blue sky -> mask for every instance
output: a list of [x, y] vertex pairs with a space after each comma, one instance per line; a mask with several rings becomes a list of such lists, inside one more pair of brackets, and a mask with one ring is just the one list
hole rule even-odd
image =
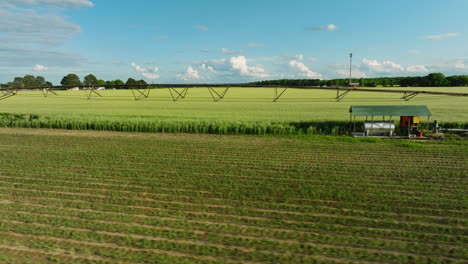
[[231, 83], [280, 78], [317, 78], [326, 79], [347, 77], [348, 73], [349, 53], [354, 53], [353, 73], [355, 77], [404, 76], [425, 75], [431, 72], [441, 72], [447, 75], [468, 74], [468, 21], [467, 17], [468, 1], [462, 0], [439, 1], [433, 0], [392, 1], [376, 0], [280, 1], [246, 0], [228, 1], [212, 0], [188, 1], [182, 0], [162, 1], [140, 0], [0, 0], [0, 82], [4, 83], [24, 74], [42, 75], [57, 85], [67, 73], [75, 73], [83, 77], [91, 72], [103, 80], [135, 78], [157, 83]]

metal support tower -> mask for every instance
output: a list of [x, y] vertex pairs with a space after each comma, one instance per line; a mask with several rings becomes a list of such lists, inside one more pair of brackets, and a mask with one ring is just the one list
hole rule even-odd
[[351, 85], [352, 81], [352, 58], [353, 54], [351, 53], [349, 54], [350, 58], [350, 70], [349, 81], [349, 85]]
[[[133, 95], [135, 99], [136, 100], [140, 100], [144, 98], [148, 98], [150, 91], [150, 87], [148, 86], [143, 89], [137, 88], [132, 88], [131, 90]], [[137, 91], [137, 93], [134, 92]]]
[[102, 97], [102, 96], [94, 86], [91, 87], [87, 87], [89, 88], [84, 90], [86, 94], [88, 100], [91, 99], [93, 93], [97, 95], [98, 97]]
[[1, 89], [0, 100], [1, 100], [14, 96], [18, 93], [18, 88], [8, 88], [6, 89]]
[[338, 88], [336, 88], [337, 92], [336, 97], [336, 101], [338, 102], [342, 100], [351, 90], [349, 89], [345, 90], [344, 92], [340, 94], [340, 89]]
[[277, 102], [279, 99], [285, 92], [288, 88], [284, 88], [278, 95], [278, 89], [279, 88], [275, 87], [275, 97], [273, 101], [273, 102]]
[[51, 93], [55, 95], [59, 95], [49, 87], [45, 87], [47, 88], [44, 88], [41, 90], [45, 98], [46, 97], [47, 97], [49, 93]]
[[400, 98], [403, 99], [406, 101], [409, 101], [410, 100], [419, 94], [418, 92], [404, 92], [404, 95]]
[[223, 99], [224, 99], [224, 97], [228, 91], [230, 87], [231, 86], [227, 86], [221, 93], [219, 93], [212, 87], [208, 87], [209, 92], [212, 97], [214, 102], [217, 102]]
[[[188, 86], [184, 88], [183, 89], [180, 93], [177, 89], [173, 88], [168, 88], [169, 92], [170, 92], [171, 96], [173, 99], [173, 101], [178, 101], [179, 99], [183, 99], [185, 98], [189, 88]], [[176, 97], [174, 94], [174, 92], [177, 95]]]

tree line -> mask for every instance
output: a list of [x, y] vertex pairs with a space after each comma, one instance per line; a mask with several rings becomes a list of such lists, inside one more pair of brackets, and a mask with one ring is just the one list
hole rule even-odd
[[[431, 73], [426, 76], [414, 77], [389, 77], [352, 79], [351, 82], [358, 83], [364, 87], [375, 87], [379, 86], [386, 87], [434, 87], [457, 86], [468, 86], [468, 75], [464, 75], [446, 76], [441, 73]], [[88, 86], [110, 86], [115, 85], [117, 89], [127, 87], [118, 87], [122, 85], [132, 86], [145, 85], [148, 83], [143, 80], [137, 80], [130, 78], [125, 82], [119, 79], [107, 81], [101, 79], [97, 79], [93, 74], [86, 75], [82, 80], [75, 74], [71, 73], [63, 77], [60, 84], [64, 86], [77, 87]], [[344, 78], [342, 79], [323, 80], [315, 79], [287, 79], [260, 81], [249, 84], [262, 85], [309, 86], [348, 86], [349, 79]], [[6, 84], [2, 84], [2, 87], [18, 88], [39, 87], [49, 87], [54, 85], [41, 76], [27, 75], [23, 77], [15, 77], [13, 81]]]
[[[128, 79], [125, 83], [119, 79], [109, 81], [105, 81], [101, 79], [98, 79], [92, 74], [87, 75], [81, 80], [78, 75], [72, 73], [63, 77], [60, 83], [62, 86], [77, 87], [89, 87], [110, 86], [115, 85], [117, 89], [126, 87], [118, 87], [125, 84], [129, 86], [134, 85], [147, 85], [146, 81], [142, 80], [136, 80], [132, 78], [128, 78]], [[2, 87], [18, 88], [41, 87], [50, 87], [54, 85], [50, 82], [45, 80], [45, 77], [40, 76], [27, 75], [23, 77], [15, 77], [13, 81], [6, 84], [2, 84]]]
[[45, 87], [52, 86], [52, 82], [46, 81], [44, 77], [40, 76], [34, 77], [36, 76], [30, 75], [26, 75], [23, 77], [15, 77], [13, 81], [6, 84], [2, 84], [2, 87], [6, 86], [7, 87], [13, 88], [32, 87]]
[[[457, 86], [468, 86], [468, 75], [458, 75], [446, 77], [443, 73], [431, 73], [426, 76], [418, 77], [391, 77], [350, 79], [352, 83], [358, 83], [364, 87], [375, 87], [379, 86], [386, 87], [393, 87], [397, 86], [406, 87], [434, 87]], [[317, 79], [292, 79], [270, 80], [250, 83], [256, 85], [269, 85], [302, 86], [347, 86], [350, 80], [348, 78], [344, 79], [321, 80]]]

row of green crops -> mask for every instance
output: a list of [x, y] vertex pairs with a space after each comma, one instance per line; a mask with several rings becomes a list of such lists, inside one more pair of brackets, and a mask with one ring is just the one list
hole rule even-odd
[[465, 246], [468, 242], [466, 212], [468, 147], [447, 141], [412, 142], [410, 146], [399, 141], [378, 140], [367, 142], [341, 137], [267, 137], [184, 134], [149, 134], [0, 128], [0, 263], [132, 263], [344, 263], [465, 263], [468, 256]]
[[42, 128], [78, 130], [97, 130], [110, 131], [133, 132], [152, 132], [175, 133], [219, 134], [241, 134], [264, 135], [292, 135], [313, 134], [336, 135], [344, 134], [348, 131], [350, 126], [349, 122], [338, 121], [322, 122], [299, 122], [295, 123], [281, 122], [255, 121], [221, 121], [199, 120], [173, 121], [142, 119], [116, 120], [71, 118], [73, 119], [47, 117], [29, 114], [16, 114], [0, 113], [0, 127]]
[[[43, 128], [78, 130], [96, 130], [109, 131], [132, 132], [152, 132], [175, 133], [219, 134], [240, 134], [263, 135], [311, 135], [315, 134], [324, 135], [345, 135], [351, 130], [352, 124], [345, 121], [326, 121], [304, 122], [279, 122], [257, 121], [221, 121], [199, 120], [173, 121], [145, 119], [126, 119], [117, 120], [74, 118], [58, 118], [28, 114], [18, 114], [0, 113], [0, 127]], [[441, 123], [441, 127], [452, 128], [468, 128], [468, 123], [460, 122]], [[356, 131], [362, 131], [362, 122], [356, 122]]]

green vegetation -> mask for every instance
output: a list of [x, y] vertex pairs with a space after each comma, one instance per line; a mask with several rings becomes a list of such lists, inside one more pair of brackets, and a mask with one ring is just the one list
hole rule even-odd
[[86, 86], [94, 86], [98, 85], [98, 80], [94, 75], [90, 74], [84, 77], [83, 85]]
[[25, 259], [35, 263], [259, 263], [344, 263], [355, 262], [394, 263], [465, 263], [468, 257], [466, 228], [467, 190], [468, 149], [462, 144], [412, 142], [406, 145], [396, 141], [344, 139], [329, 137], [293, 138], [207, 135], [139, 134], [43, 130], [0, 129], [0, 162], [0, 256], [12, 263], [23, 263]]
[[[99, 91], [102, 97], [94, 97], [88, 101], [84, 91], [58, 91], [58, 96], [50, 94], [46, 99], [41, 92], [22, 91], [16, 96], [0, 101], [0, 127], [20, 127], [106, 130], [144, 132], [178, 132], [228, 134], [277, 134], [281, 135], [310, 134], [324, 134], [335, 135], [345, 133], [349, 128], [349, 106], [354, 105], [419, 105], [424, 104], [428, 106], [434, 115], [430, 120], [438, 120], [443, 127], [468, 128], [468, 105], [465, 97], [419, 95], [409, 102], [403, 101], [400, 94], [351, 92], [340, 102], [335, 102], [336, 91], [288, 89], [277, 103], [273, 103], [274, 88], [231, 88], [221, 102], [213, 102], [209, 92], [204, 88], [194, 88], [189, 90], [185, 99], [173, 103], [168, 89], [152, 89], [148, 98], [135, 102], [131, 90], [113, 90]], [[467, 92], [467, 88], [438, 88], [456, 92]]]
[[45, 78], [41, 76], [26, 75], [23, 77], [15, 77], [13, 82], [12, 82], [5, 84], [1, 84], [2, 89], [3, 88], [8, 87], [17, 88], [38, 87], [48, 87], [52, 86], [52, 83], [45, 80]]
[[66, 86], [82, 86], [83, 84], [80, 79], [76, 74], [68, 74], [62, 78], [61, 85]]
[[[402, 86], [407, 87], [441, 87], [450, 86], [454, 87], [463, 86], [468, 86], [468, 75], [456, 75], [447, 77], [441, 73], [431, 73], [426, 76], [396, 77], [361, 78], [357, 79], [355, 78], [350, 81], [356, 83], [360, 83], [361, 86], [375, 87], [379, 86], [388, 87]], [[254, 82], [251, 84], [264, 85], [319, 86], [330, 86], [335, 85], [342, 86], [346, 86], [350, 83], [348, 78], [344, 78], [342, 79], [321, 80], [319, 79], [291, 79], [271, 80]], [[76, 74], [71, 73], [63, 77], [60, 85], [69, 86], [79, 86], [83, 85], [92, 86], [97, 84], [100, 85], [120, 85], [125, 84], [120, 80], [109, 81], [99, 80], [92, 74], [85, 76], [82, 82]], [[14, 81], [6, 84], [9, 87], [27, 87], [42, 86], [42, 82], [32, 81], [30, 79], [31, 75], [28, 75], [23, 78], [19, 77], [15, 77]], [[125, 85], [146, 84], [144, 80], [137, 81], [129, 77]], [[29, 79], [29, 81], [22, 81], [22, 79]], [[17, 86], [19, 82], [23, 86]], [[49, 86], [53, 85], [48, 82]]]
[[[461, 86], [468, 86], [468, 75], [458, 75], [446, 77], [443, 73], [431, 73], [426, 76], [398, 77], [361, 78], [357, 79], [355, 78], [351, 80], [354, 83], [360, 83], [361, 86], [375, 87], [379, 86], [386, 87], [393, 87], [397, 86], [408, 87], [430, 87]], [[314, 86], [322, 86], [326, 85], [330, 86], [334, 85], [343, 86], [347, 86], [349, 83], [349, 78], [342, 79], [323, 80], [315, 79], [293, 79], [271, 80], [255, 82], [252, 84], [263, 85], [281, 85]]]

